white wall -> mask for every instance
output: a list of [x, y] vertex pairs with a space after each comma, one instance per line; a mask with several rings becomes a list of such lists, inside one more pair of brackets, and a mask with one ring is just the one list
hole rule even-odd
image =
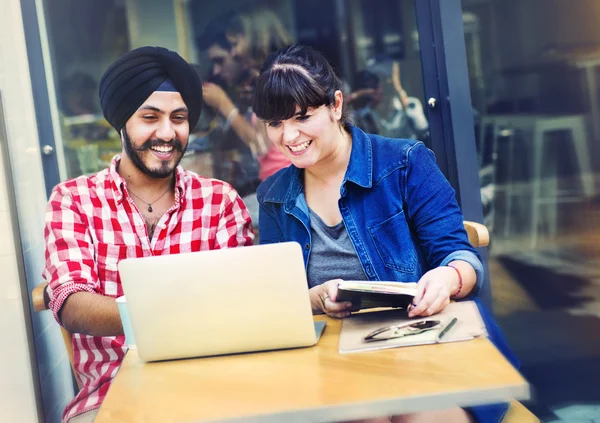
[[[5, 117], [4, 122], [0, 122], [0, 188], [0, 337], [2, 337], [2, 347], [0, 351], [0, 407], [0, 421], [7, 422], [11, 421], [38, 422], [33, 369], [30, 357], [30, 344], [27, 334], [27, 328], [20, 285], [21, 283], [19, 272], [17, 251], [14, 233], [16, 229], [12, 221], [7, 182], [8, 169], [4, 166], [5, 152], [7, 148], [5, 134], [8, 117]], [[7, 60], [6, 41], [0, 44], [0, 100], [4, 104], [10, 102], [3, 98], [6, 93], [6, 82], [11, 79], [2, 63], [11, 63]], [[11, 38], [10, 26], [6, 27], [2, 20], [11, 20], [10, 13], [0, 18], [0, 40], [6, 40]]]
[[0, 422], [38, 422], [37, 411], [32, 367], [30, 359], [30, 347], [26, 329], [15, 246], [13, 240], [13, 228], [9, 207], [5, 174], [3, 163], [2, 151], [0, 149], [0, 335], [2, 339], [2, 346], [0, 350], [0, 403]]
[[[38, 422], [35, 392], [41, 392], [42, 409], [46, 423], [59, 423], [63, 408], [74, 395], [71, 371], [59, 328], [49, 312], [31, 313], [29, 298], [23, 298], [22, 292], [27, 293], [40, 282], [44, 261], [43, 221], [46, 199], [44, 181], [39, 149], [37, 128], [20, 4], [20, 0], [3, 0], [0, 16], [0, 90], [3, 99], [5, 122], [15, 198], [8, 195], [12, 190], [7, 187], [5, 170], [0, 159], [0, 336], [2, 340], [0, 351], [0, 422]], [[17, 219], [10, 221], [9, 200], [16, 206]], [[31, 350], [36, 351], [37, 367], [30, 362], [29, 355]], [[21, 249], [15, 247], [13, 231], [17, 232], [21, 245]], [[27, 332], [33, 333], [34, 344], [30, 342]], [[26, 326], [30, 320], [33, 326]]]

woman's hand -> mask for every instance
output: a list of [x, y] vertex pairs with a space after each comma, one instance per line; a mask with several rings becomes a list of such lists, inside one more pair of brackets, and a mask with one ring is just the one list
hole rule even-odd
[[309, 290], [310, 298], [313, 311], [313, 314], [317, 314], [324, 313], [333, 318], [343, 318], [348, 316], [353, 311], [351, 302], [336, 302], [338, 290], [338, 284], [342, 279], [335, 279], [314, 287]]
[[418, 282], [417, 287], [417, 293], [414, 298], [413, 304], [409, 308], [408, 317], [425, 316], [430, 316], [443, 310], [450, 302], [451, 295], [457, 291], [459, 284], [459, 280], [456, 270], [447, 266], [441, 266], [425, 273]]

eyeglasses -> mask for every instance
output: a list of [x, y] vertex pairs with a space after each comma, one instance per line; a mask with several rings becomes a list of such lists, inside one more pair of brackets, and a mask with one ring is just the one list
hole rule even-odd
[[438, 328], [440, 325], [440, 320], [424, 320], [422, 321], [400, 325], [392, 325], [380, 328], [365, 336], [363, 340], [366, 342], [381, 341], [409, 336], [416, 335]]

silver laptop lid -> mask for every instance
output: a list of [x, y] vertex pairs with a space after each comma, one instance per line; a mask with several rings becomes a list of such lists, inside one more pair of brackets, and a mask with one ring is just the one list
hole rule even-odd
[[146, 361], [257, 351], [314, 345], [316, 341], [302, 252], [299, 244], [292, 242], [190, 253], [126, 259], [118, 264], [139, 356]]

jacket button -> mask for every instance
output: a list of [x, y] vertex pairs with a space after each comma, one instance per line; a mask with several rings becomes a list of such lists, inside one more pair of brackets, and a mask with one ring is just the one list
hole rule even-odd
[[305, 247], [308, 251], [310, 249], [310, 245], [308, 242], [305, 246]]

